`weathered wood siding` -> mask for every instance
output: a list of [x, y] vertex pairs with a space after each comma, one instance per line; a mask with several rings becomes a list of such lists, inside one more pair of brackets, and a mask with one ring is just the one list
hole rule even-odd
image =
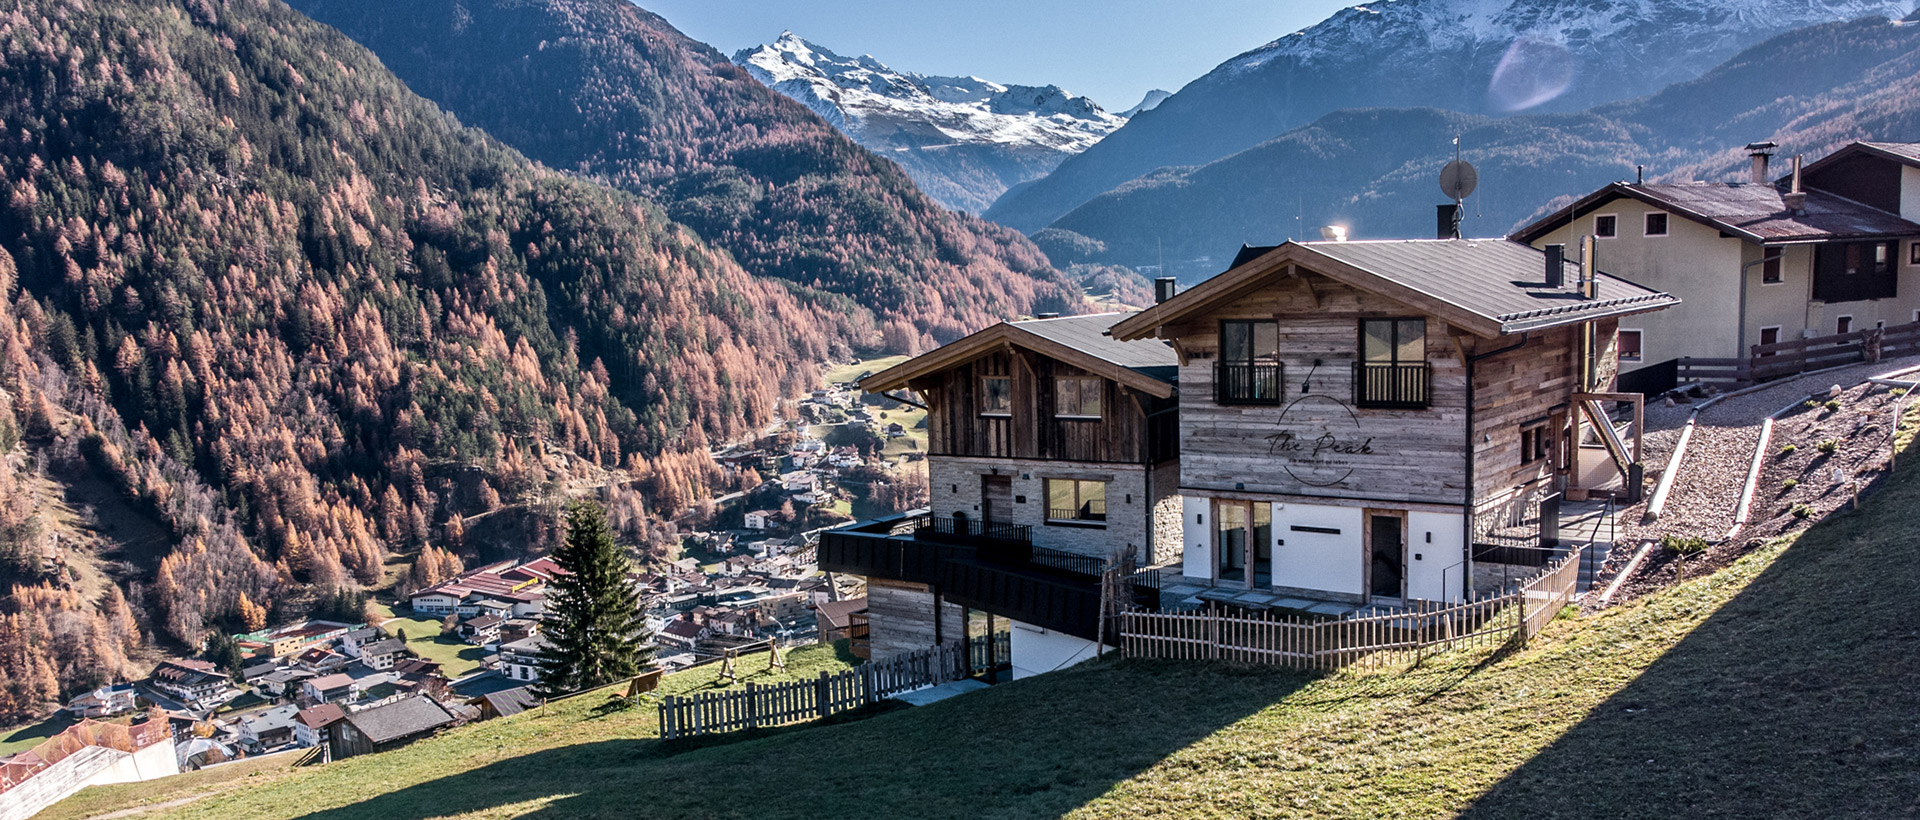
[[[1055, 376], [1093, 376], [1077, 367], [1017, 348], [984, 356], [945, 371], [913, 386], [929, 397], [929, 451], [931, 455], [990, 457], [1143, 464], [1168, 460], [1178, 453], [1171, 412], [1149, 419], [1150, 414], [1172, 406], [1172, 400], [1160, 400], [1103, 378], [1102, 415], [1099, 420], [1055, 418]], [[1007, 376], [1012, 380], [1012, 413], [1007, 416], [983, 416], [980, 412], [984, 377]]]
[[[1427, 316], [1426, 353], [1431, 369], [1431, 401], [1422, 409], [1363, 408], [1357, 405], [1352, 371], [1359, 354], [1359, 321], [1368, 318], [1411, 317], [1421, 313], [1396, 301], [1344, 286], [1306, 271], [1250, 293], [1203, 318], [1168, 330], [1189, 360], [1181, 369], [1181, 486], [1203, 490], [1455, 505], [1466, 499], [1467, 399], [1465, 357], [1515, 344], [1520, 336], [1484, 339], [1451, 328], [1439, 318]], [[1542, 417], [1562, 419], [1576, 385], [1577, 327], [1532, 333], [1523, 347], [1474, 363], [1474, 449], [1476, 502], [1549, 477], [1549, 461], [1521, 464], [1520, 427]], [[1221, 405], [1214, 400], [1213, 383], [1220, 321], [1226, 319], [1277, 319], [1284, 388], [1280, 407]], [[1616, 320], [1600, 323], [1602, 385], [1613, 381]], [[1315, 440], [1331, 435], [1339, 447], [1359, 446], [1361, 453], [1326, 452], [1314, 459]], [[1288, 450], [1278, 437], [1289, 434], [1305, 448]]]
[[[1444, 322], [1428, 317], [1426, 353], [1431, 367], [1431, 405], [1423, 409], [1376, 409], [1355, 407], [1353, 367], [1358, 356], [1360, 319], [1417, 316], [1419, 312], [1397, 302], [1306, 273], [1313, 281], [1311, 288], [1300, 278], [1283, 279], [1249, 294], [1196, 321], [1167, 329], [1189, 360], [1181, 367], [1181, 485], [1186, 488], [1459, 505], [1464, 497], [1466, 379], [1463, 363]], [[1284, 367], [1282, 401], [1279, 407], [1220, 405], [1214, 400], [1214, 368], [1219, 348], [1220, 319], [1277, 319], [1279, 356]], [[1312, 441], [1330, 434], [1341, 444], [1362, 445], [1367, 452], [1354, 454], [1323, 453], [1330, 463], [1310, 463]], [[1289, 434], [1306, 443], [1307, 451], [1286, 452], [1276, 437]]]

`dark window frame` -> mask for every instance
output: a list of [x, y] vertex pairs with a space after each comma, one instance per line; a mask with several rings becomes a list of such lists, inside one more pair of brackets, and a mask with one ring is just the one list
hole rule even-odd
[[[1821, 302], [1840, 303], [1898, 297], [1897, 242], [1887, 241], [1830, 242], [1815, 246], [1812, 298]], [[1884, 259], [1876, 258], [1884, 254]]]
[[[1070, 421], [1103, 421], [1104, 415], [1106, 386], [1104, 378], [1099, 376], [1075, 374], [1057, 374], [1052, 377], [1054, 393], [1053, 398], [1053, 418]], [[1073, 381], [1083, 384], [1090, 383], [1097, 387], [1095, 413], [1080, 412], [1061, 412], [1061, 401], [1064, 393], [1061, 389], [1062, 382]], [[1086, 405], [1084, 388], [1075, 390], [1081, 398], [1080, 409], [1084, 411]]]
[[[1619, 218], [1617, 214], [1596, 214], [1593, 219], [1593, 236], [1597, 238], [1612, 238], [1618, 236], [1618, 226]], [[1605, 224], [1607, 228], [1606, 232], [1602, 232], [1602, 220], [1608, 220]]]
[[[1271, 319], [1228, 319], [1219, 321], [1219, 352], [1215, 362], [1214, 383], [1215, 403], [1223, 405], [1279, 406], [1285, 394], [1284, 366], [1278, 355], [1278, 321]], [[1247, 355], [1239, 360], [1228, 357], [1228, 341], [1229, 327], [1245, 326]], [[1256, 349], [1258, 329], [1261, 325], [1273, 327], [1274, 340], [1272, 352], [1264, 354]]]
[[[1043, 482], [1043, 492], [1046, 498], [1045, 524], [1056, 526], [1105, 527], [1108, 520], [1107, 497], [1111, 481], [1060, 477], [1044, 477]], [[1054, 496], [1053, 490], [1055, 482], [1064, 482], [1073, 485], [1072, 492], [1074, 503], [1071, 508], [1055, 508], [1053, 504]], [[1094, 502], [1090, 499], [1083, 500], [1081, 485], [1100, 485], [1097, 511], [1092, 509]], [[1069, 513], [1065, 516], [1056, 516], [1062, 512]]]
[[[1012, 414], [1013, 396], [1013, 377], [1009, 375], [984, 374], [980, 378], [980, 408], [978, 415], [982, 417], [993, 418], [1009, 418]], [[1006, 382], [1005, 403], [1005, 409], [994, 409], [990, 403], [991, 392], [987, 386], [988, 382], [999, 380]]]
[[1763, 249], [1762, 270], [1761, 284], [1766, 285], [1780, 284], [1784, 282], [1784, 250], [1777, 248]]
[[[1663, 211], [1650, 211], [1643, 214], [1643, 237], [1665, 237], [1670, 235], [1670, 215]], [[1655, 232], [1652, 225], [1657, 217], [1659, 221], [1659, 231]]]
[[[1431, 367], [1427, 346], [1427, 316], [1362, 317], [1357, 323], [1356, 355], [1354, 366], [1353, 398], [1355, 406], [1363, 408], [1402, 409], [1423, 409], [1431, 405]], [[1388, 322], [1391, 326], [1389, 358], [1383, 361], [1367, 359], [1368, 325]], [[1417, 361], [1400, 359], [1400, 348], [1404, 343], [1400, 336], [1401, 325], [1406, 322], [1420, 322], [1420, 357]], [[1370, 385], [1381, 384], [1389, 387], [1385, 396], [1371, 395]], [[1382, 382], [1368, 371], [1378, 372], [1385, 367], [1386, 380]]]
[[1522, 425], [1520, 430], [1521, 446], [1521, 466], [1529, 466], [1548, 459], [1552, 448], [1552, 439], [1550, 435], [1550, 419], [1538, 419]]
[[[1644, 329], [1630, 328], [1621, 328], [1616, 331], [1620, 340], [1617, 343], [1618, 357], [1619, 363], [1641, 363], [1645, 361], [1644, 350]], [[1636, 341], [1634, 358], [1629, 359], [1625, 351], [1624, 337], [1630, 333], [1634, 335]]]

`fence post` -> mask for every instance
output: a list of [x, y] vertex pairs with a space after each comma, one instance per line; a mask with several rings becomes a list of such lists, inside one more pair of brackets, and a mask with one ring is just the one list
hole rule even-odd
[[758, 729], [758, 685], [750, 681], [746, 686], [746, 721], [748, 729]]
[[815, 683], [814, 690], [816, 716], [821, 719], [830, 715], [830, 690], [829, 673], [821, 671]]

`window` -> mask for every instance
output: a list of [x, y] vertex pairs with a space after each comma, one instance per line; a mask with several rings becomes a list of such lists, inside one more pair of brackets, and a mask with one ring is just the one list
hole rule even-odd
[[1430, 369], [1426, 359], [1425, 322], [1423, 318], [1363, 319], [1360, 324], [1361, 361], [1355, 364], [1355, 403], [1362, 407], [1425, 407], [1429, 401], [1429, 383]]
[[[1759, 338], [1759, 345], [1773, 345], [1778, 343], [1781, 328], [1777, 326], [1761, 328]], [[1758, 354], [1761, 357], [1772, 357], [1774, 352], [1765, 352]]]
[[1011, 412], [1011, 400], [1012, 380], [1010, 376], [986, 376], [982, 378], [980, 416], [1009, 416]]
[[1668, 214], [1661, 212], [1649, 212], [1644, 215], [1644, 235], [1648, 237], [1659, 237], [1668, 235]]
[[1896, 242], [1851, 242], [1816, 245], [1813, 293], [1813, 299], [1829, 302], [1842, 302], [1895, 297], [1897, 293], [1897, 277], [1893, 263]]
[[1777, 249], [1766, 249], [1762, 269], [1762, 284], [1779, 284], [1783, 281], [1782, 274], [1782, 268], [1783, 250]]
[[1852, 323], [1853, 317], [1849, 315], [1838, 317], [1836, 324], [1836, 334], [1844, 334], [1852, 331]]
[[1251, 321], [1231, 320], [1221, 322], [1221, 356], [1216, 366], [1215, 383], [1216, 402], [1222, 404], [1279, 404], [1282, 393], [1282, 366], [1278, 360], [1278, 330], [1276, 321]]
[[1097, 523], [1106, 521], [1106, 494], [1107, 482], [1069, 479], [1046, 479], [1048, 505], [1047, 520], [1051, 522], [1088, 522]]
[[1909, 264], [1915, 266], [1920, 266], [1920, 242], [1913, 242], [1910, 247], [1910, 253]]
[[1594, 218], [1594, 237], [1613, 237], [1617, 235], [1617, 215], [1599, 215]]
[[1620, 329], [1618, 333], [1618, 358], [1620, 363], [1638, 363], [1643, 361], [1642, 348], [1642, 331], [1637, 329]]
[[1055, 377], [1055, 416], [1060, 418], [1099, 419], [1102, 413], [1103, 382], [1099, 377], [1070, 376]]
[[1551, 450], [1552, 442], [1548, 421], [1543, 419], [1525, 424], [1521, 431], [1521, 461], [1523, 465], [1536, 463], [1547, 458]]

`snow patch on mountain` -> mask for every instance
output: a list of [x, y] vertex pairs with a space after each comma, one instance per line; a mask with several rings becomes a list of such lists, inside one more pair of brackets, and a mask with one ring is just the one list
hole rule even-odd
[[1126, 118], [1105, 111], [1090, 99], [1051, 85], [1040, 87], [1002, 84], [977, 77], [930, 76], [892, 69], [871, 56], [845, 57], [786, 32], [774, 43], [740, 51], [733, 59], [762, 82], [804, 103], [858, 141], [876, 140], [889, 144], [868, 146], [880, 150], [911, 146], [924, 147], [927, 139], [943, 139], [950, 143], [1039, 147], [1070, 154], [1080, 152], [1123, 124]]
[[1139, 104], [1121, 113], [1121, 117], [1130, 119], [1141, 113], [1155, 109], [1163, 102], [1172, 96], [1172, 92], [1161, 89], [1155, 89], [1148, 92]]

